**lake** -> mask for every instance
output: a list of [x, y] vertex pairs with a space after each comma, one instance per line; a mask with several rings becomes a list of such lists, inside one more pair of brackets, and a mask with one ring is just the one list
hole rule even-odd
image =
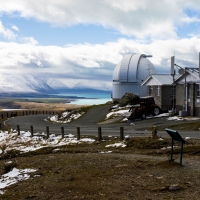
[[111, 91], [110, 93], [106, 92], [104, 93], [71, 93], [59, 94], [59, 96], [74, 96], [78, 97], [78, 99], [74, 98], [69, 104], [86, 105], [94, 105], [103, 104], [109, 101], [112, 101], [111, 96]]

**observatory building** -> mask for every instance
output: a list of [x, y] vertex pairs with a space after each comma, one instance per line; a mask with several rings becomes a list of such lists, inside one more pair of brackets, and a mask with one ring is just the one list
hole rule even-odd
[[144, 54], [126, 54], [121, 61], [116, 67], [113, 73], [113, 80], [112, 99], [114, 99], [112, 100], [119, 99], [127, 92], [129, 92], [141, 96], [139, 97], [146, 96], [148, 93], [148, 88], [145, 86], [141, 86], [141, 85], [145, 79], [146, 80], [150, 75], [156, 74], [156, 70], [154, 66], [147, 58], [148, 57], [152, 57]]

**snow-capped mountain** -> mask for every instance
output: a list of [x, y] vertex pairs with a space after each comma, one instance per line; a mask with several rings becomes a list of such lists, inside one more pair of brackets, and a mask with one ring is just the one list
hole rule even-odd
[[59, 80], [55, 79], [47, 79], [46, 82], [51, 88], [56, 89], [69, 89], [69, 87], [67, 87], [64, 83]]
[[18, 93], [23, 94], [31, 93], [42, 94], [53, 94], [57, 92], [49, 86], [46, 82], [32, 75], [22, 74], [0, 74], [0, 93], [9, 93], [14, 94]]
[[99, 83], [99, 81], [75, 80], [76, 79], [66, 80], [65, 80], [64, 84], [63, 82], [57, 79], [41, 79], [29, 74], [0, 74], [0, 97], [3, 94], [13, 95], [18, 94], [22, 95], [25, 94], [50, 95], [48, 94], [70, 93], [75, 93], [79, 92], [83, 93], [88, 92], [106, 92], [111, 90], [109, 86], [107, 84], [103, 83]]
[[109, 86], [107, 84], [99, 82], [98, 80], [98, 82], [90, 81], [80, 81], [74, 85], [73, 88], [76, 89], [84, 89], [88, 88], [89, 89], [93, 89], [107, 91], [111, 90]]
[[85, 92], [104, 92], [111, 91], [111, 87], [105, 83], [99, 82], [99, 81], [81, 80], [70, 79], [66, 80], [65, 81], [64, 83], [59, 80], [55, 79], [48, 79], [46, 82], [55, 90], [60, 93], [64, 93]]

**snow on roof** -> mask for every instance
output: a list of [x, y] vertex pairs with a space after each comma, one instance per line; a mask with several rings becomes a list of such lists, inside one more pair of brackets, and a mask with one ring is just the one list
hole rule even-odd
[[[173, 79], [172, 75], [168, 74], [154, 74], [156, 75], [152, 75], [147, 78], [143, 83], [142, 86], [147, 86], [158, 85], [156, 86], [163, 85], [171, 85], [173, 83]], [[175, 75], [175, 79], [176, 78], [180, 75]]]

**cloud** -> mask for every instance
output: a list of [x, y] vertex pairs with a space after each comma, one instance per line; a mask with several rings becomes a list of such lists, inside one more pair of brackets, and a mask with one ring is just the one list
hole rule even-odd
[[64, 47], [54, 46], [46, 46], [36, 45], [32, 43], [19, 44], [14, 42], [10, 43], [0, 42], [0, 65], [1, 67], [0, 72], [9, 73], [25, 73], [36, 74], [41, 77], [67, 79], [73, 78], [78, 79], [86, 79], [104, 81], [112, 81], [112, 74], [115, 67], [121, 60], [124, 54], [131, 53], [141, 53], [153, 55], [153, 57], [148, 59], [156, 66], [158, 72], [166, 73], [170, 73], [170, 59], [174, 54], [174, 50], [176, 55], [176, 64], [177, 64], [183, 67], [198, 67], [198, 55], [200, 43], [200, 39], [196, 37], [181, 39], [157, 40], [148, 44], [142, 43], [139, 41], [130, 40], [122, 38], [115, 42], [109, 42], [102, 44], [87, 44], [89, 43], [73, 45], [68, 45]]
[[1, 21], [0, 22], [0, 35], [1, 35], [5, 38], [11, 40], [15, 40], [17, 36], [16, 34], [15, 34], [10, 30], [4, 27]]
[[35, 37], [24, 37], [20, 39], [26, 43], [33, 45], [37, 45], [38, 43], [38, 41], [33, 38]]
[[17, 26], [13, 25], [12, 26], [11, 28], [16, 31], [19, 31], [19, 28]]
[[0, 13], [4, 14], [5, 13], [12, 15], [17, 15], [26, 18], [34, 18], [40, 21], [48, 22], [54, 26], [70, 26], [80, 24], [91, 24], [100, 25], [104, 27], [119, 31], [122, 34], [134, 36], [138, 38], [150, 37], [164, 39], [177, 38], [176, 30], [176, 26], [181, 23], [191, 23], [195, 21], [199, 21], [199, 18], [190, 17], [185, 10], [186, 7], [199, 11], [200, 9], [199, 2], [194, 0], [189, 1], [183, 0], [165, 1], [167, 0], [152, 0], [154, 1], [144, 0], [140, 1], [136, 0], [124, 0], [119, 2], [115, 0], [82, 0], [80, 4], [80, 0], [56, 0], [58, 1], [49, 0], [47, 5], [46, 0], [40, 0], [39, 4], [34, 0], [20, 0], [16, 1], [12, 0], [1, 0], [0, 9]]

